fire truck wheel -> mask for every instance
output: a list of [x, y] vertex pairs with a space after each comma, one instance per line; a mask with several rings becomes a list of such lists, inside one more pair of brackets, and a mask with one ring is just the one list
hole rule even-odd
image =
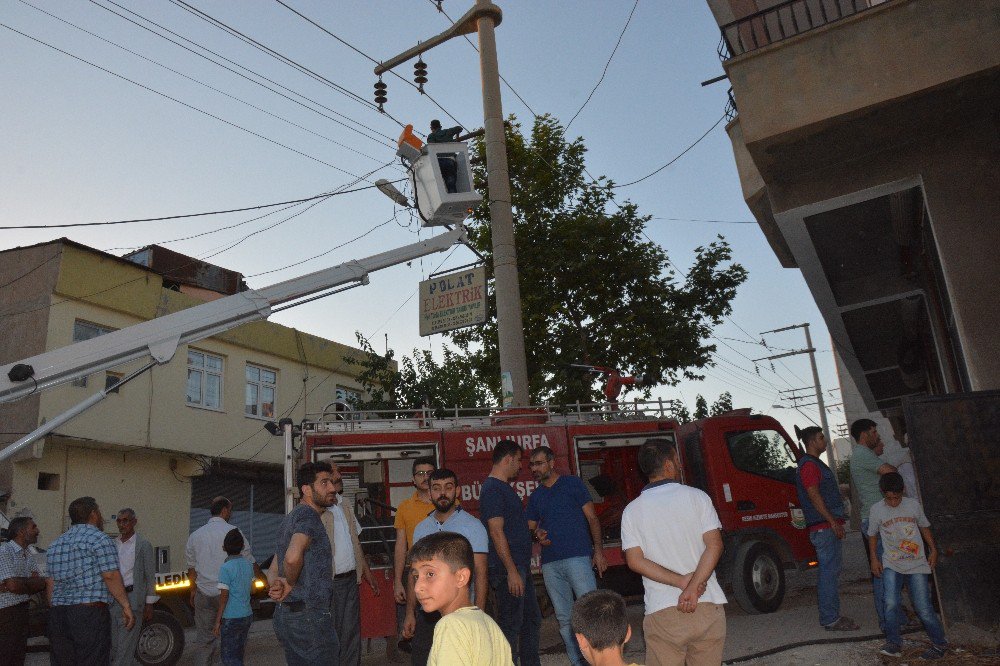
[[750, 541], [741, 544], [734, 561], [732, 581], [733, 593], [740, 607], [750, 614], [770, 613], [776, 611], [781, 605], [785, 591], [785, 582], [784, 569], [778, 556], [769, 545], [758, 541]]
[[183, 630], [178, 620], [168, 612], [161, 610], [154, 610], [152, 621], [143, 625], [136, 653], [137, 658], [144, 666], [171, 666], [179, 660], [183, 651], [185, 642]]

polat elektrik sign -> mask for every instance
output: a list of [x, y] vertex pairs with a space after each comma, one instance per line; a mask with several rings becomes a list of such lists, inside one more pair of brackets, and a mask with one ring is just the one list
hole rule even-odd
[[484, 266], [439, 276], [419, 283], [420, 303], [419, 307], [420, 327], [420, 335], [424, 336], [484, 323], [486, 319], [486, 279]]

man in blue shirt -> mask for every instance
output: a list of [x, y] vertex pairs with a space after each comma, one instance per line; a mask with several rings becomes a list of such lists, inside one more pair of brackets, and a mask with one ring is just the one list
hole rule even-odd
[[492, 455], [493, 466], [489, 477], [483, 482], [480, 499], [480, 516], [487, 529], [489, 540], [488, 568], [490, 585], [496, 598], [497, 622], [510, 643], [515, 662], [523, 666], [540, 666], [539, 647], [539, 634], [541, 615], [534, 589], [530, 568], [532, 540], [520, 499], [511, 486], [510, 481], [517, 478], [521, 465], [522, 448], [513, 440], [502, 440], [496, 445]]
[[111, 633], [109, 603], [113, 597], [121, 608], [125, 630], [133, 630], [135, 620], [121, 576], [116, 545], [102, 530], [104, 520], [96, 500], [91, 497], [80, 497], [69, 504], [71, 527], [53, 542], [46, 553], [48, 577], [46, 581], [46, 591], [51, 608], [48, 617], [48, 635], [51, 646], [51, 661], [53, 665], [68, 666], [107, 665], [110, 659]]
[[[456, 504], [458, 491], [457, 475], [451, 470], [442, 468], [432, 472], [429, 480], [430, 498], [436, 509], [414, 529], [414, 543], [431, 534], [446, 531], [460, 534], [468, 539], [472, 547], [474, 558], [474, 591], [473, 602], [481, 609], [486, 610], [488, 578], [487, 556], [489, 549], [487, 532], [482, 523]], [[404, 632], [412, 634], [411, 649], [411, 665], [422, 666], [427, 663], [430, 652], [435, 624], [441, 616], [439, 612], [426, 613], [421, 609], [416, 609], [416, 600], [413, 591], [413, 578], [407, 582], [407, 604]]]
[[541, 445], [531, 453], [529, 466], [539, 485], [529, 498], [526, 514], [528, 525], [537, 541], [542, 544], [542, 573], [546, 589], [552, 602], [569, 658], [574, 666], [581, 666], [585, 663], [570, 624], [574, 600], [597, 588], [593, 566], [601, 577], [608, 566], [603, 551], [602, 532], [590, 494], [579, 477], [559, 474], [555, 469], [555, 455], [551, 448]]

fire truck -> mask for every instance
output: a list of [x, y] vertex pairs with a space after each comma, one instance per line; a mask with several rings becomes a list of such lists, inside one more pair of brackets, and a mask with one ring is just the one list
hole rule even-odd
[[[451, 410], [447, 413], [419, 410], [397, 413], [328, 411], [301, 424], [302, 460], [323, 460], [337, 464], [345, 480], [345, 492], [362, 524], [362, 542], [382, 587], [378, 598], [362, 585], [363, 636], [388, 636], [396, 632], [392, 596], [393, 508], [413, 493], [411, 470], [413, 459], [429, 456], [458, 475], [462, 508], [477, 514], [482, 482], [490, 473], [492, 449], [504, 438], [518, 442], [527, 453], [542, 445], [553, 449], [558, 470], [581, 477], [592, 497], [603, 530], [605, 555], [610, 566], [600, 584], [627, 595], [641, 592], [641, 580], [626, 567], [621, 547], [621, 515], [626, 505], [639, 494], [647, 480], [638, 468], [637, 449], [650, 437], [675, 441], [681, 462], [683, 481], [710, 494], [723, 525], [725, 553], [716, 572], [735, 600], [750, 614], [776, 611], [783, 601], [786, 569], [815, 567], [815, 556], [796, 495], [795, 470], [801, 451], [776, 420], [743, 409], [681, 425], [671, 418], [664, 403], [611, 402], [555, 410], [547, 407], [498, 410]], [[524, 466], [512, 486], [524, 502], [538, 485]], [[535, 586], [544, 595], [544, 585]]]

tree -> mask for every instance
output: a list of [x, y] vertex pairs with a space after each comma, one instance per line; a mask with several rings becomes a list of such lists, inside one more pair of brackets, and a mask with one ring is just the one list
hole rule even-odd
[[[682, 278], [664, 250], [645, 236], [644, 227], [651, 217], [640, 215], [634, 203], [616, 201], [613, 182], [603, 177], [594, 182], [585, 171], [585, 147], [582, 137], [568, 142], [559, 122], [548, 115], [536, 118], [528, 138], [512, 115], [506, 131], [530, 393], [533, 402], [592, 402], [599, 394], [592, 375], [569, 366], [576, 363], [614, 367], [625, 373], [650, 375], [671, 386], [682, 378], [701, 379], [697, 371], [709, 364], [716, 346], [704, 343], [712, 330], [731, 310], [731, 301], [747, 274], [743, 267], [731, 261], [731, 250], [723, 238], [696, 249], [692, 266]], [[490, 294], [490, 315], [484, 326], [457, 331], [449, 336], [494, 397], [499, 395], [499, 365], [494, 295]], [[471, 242], [486, 259], [487, 271], [492, 280], [492, 256], [488, 196], [475, 210], [469, 223]], [[474, 174], [477, 189], [487, 193], [485, 147], [481, 140], [475, 145]]]
[[728, 391], [721, 394], [716, 402], [714, 402], [709, 411], [711, 416], [717, 416], [733, 410], [732, 395]]
[[694, 416], [695, 420], [709, 417], [709, 409], [707, 401], [702, 395], [698, 394], [696, 398]]

